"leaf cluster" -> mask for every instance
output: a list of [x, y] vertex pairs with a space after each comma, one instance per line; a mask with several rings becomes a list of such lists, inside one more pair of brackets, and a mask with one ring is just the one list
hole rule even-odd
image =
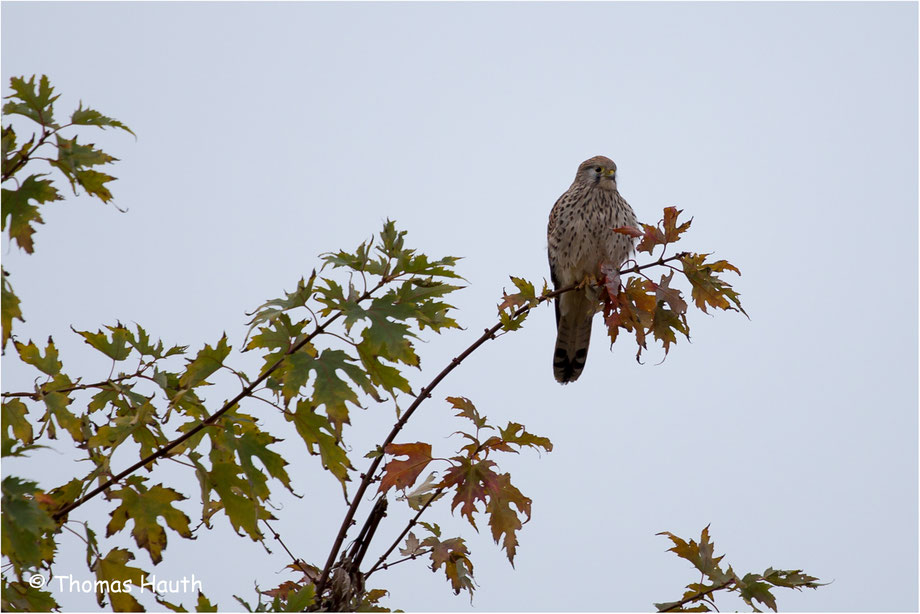
[[[40, 160], [61, 172], [76, 196], [78, 188], [107, 204], [113, 198], [107, 184], [116, 178], [96, 169], [118, 160], [92, 144], [79, 141], [77, 136], [65, 137], [67, 129], [80, 126], [109, 127], [133, 133], [125, 124], [81, 104], [71, 114], [68, 122], [62, 124], [55, 121], [55, 103], [59, 97], [44, 74], [37, 81], [34, 75], [29, 79], [13, 76], [10, 81], [11, 94], [5, 97], [6, 102], [3, 106], [2, 149], [2, 193], [0, 215], [0, 227], [17, 246], [30, 254], [34, 252], [34, 236], [37, 224], [43, 224], [40, 206], [64, 199], [47, 172], [33, 172], [22, 178], [27, 165]], [[2, 328], [2, 346], [4, 350], [12, 332], [13, 319], [24, 320], [5, 268], [2, 272], [2, 311], [0, 317]], [[22, 116], [37, 125], [27, 140], [20, 136], [9, 121], [10, 116]]]
[[[74, 331], [92, 348], [124, 370], [101, 381], [86, 383], [67, 374], [51, 337], [43, 348], [32, 342], [13, 342], [20, 359], [40, 372], [31, 391], [4, 394], [2, 456], [25, 456], [66, 435], [90, 466], [89, 472], [47, 492], [31, 489], [31, 498], [53, 524], [16, 521], [4, 530], [10, 544], [32, 541], [40, 528], [59, 532], [71, 510], [97, 492], [104, 492], [107, 499], [116, 503], [105, 531], [107, 537], [128, 529], [139, 549], [146, 550], [153, 564], [161, 562], [169, 528], [184, 538], [193, 538], [189, 516], [176, 505], [187, 497], [163, 484], [149, 484], [149, 478], [129, 473], [122, 483], [112, 479], [111, 458], [126, 445], [135, 450], [140, 460], [134, 467], [152, 466], [158, 458], [180, 459], [194, 468], [201, 487], [203, 521], [206, 525], [215, 512], [224, 511], [237, 531], [244, 531], [253, 539], [262, 539], [255, 520], [271, 517], [265, 505], [269, 495], [267, 476], [275, 478], [290, 490], [290, 479], [285, 470], [286, 461], [269, 447], [278, 440], [261, 430], [253, 418], [238, 411], [228, 412], [220, 429], [212, 429], [166, 452], [174, 433], [189, 432], [209, 416], [199, 390], [224, 363], [231, 350], [224, 335], [214, 347], [206, 345], [182, 366], [175, 363], [186, 354], [186, 346], [165, 346], [161, 340], [154, 340], [140, 324], [133, 331], [120, 323], [95, 331]], [[113, 550], [104, 556], [94, 546], [86, 559], [89, 567], [109, 579], [132, 577], [134, 567], [127, 566], [134, 555]], [[53, 561], [54, 549], [45, 549], [41, 560], [27, 559], [18, 571], [17, 583], [22, 584], [21, 570], [34, 572]], [[136, 606], [129, 596], [110, 593], [112, 604]], [[17, 548], [7, 549], [3, 551], [14, 559]], [[133, 370], [126, 368], [130, 360], [137, 360]], [[25, 594], [33, 594], [36, 589], [28, 587]], [[206, 457], [197, 447], [208, 448]]]
[[689, 562], [700, 572], [703, 579], [689, 584], [680, 600], [654, 604], [659, 612], [702, 612], [717, 611], [714, 600], [714, 594], [719, 591], [736, 593], [754, 612], [760, 612], [756, 604], [761, 604], [776, 612], [777, 606], [772, 590], [778, 587], [797, 589], [808, 588], [815, 589], [822, 585], [817, 578], [806, 574], [801, 570], [779, 570], [769, 567], [762, 573], [747, 573], [740, 577], [730, 566], [723, 570], [721, 562], [725, 555], [714, 556], [714, 544], [709, 537], [709, 525], [702, 530], [699, 542], [692, 540], [688, 542], [669, 532], [658, 533], [669, 538], [674, 545], [668, 551]]
[[[378, 490], [383, 495], [393, 487], [402, 490], [409, 507], [419, 512], [410, 527], [430, 504], [447, 493], [453, 493], [451, 509], [456, 510], [477, 530], [476, 517], [483, 514], [487, 517], [493, 538], [506, 552], [509, 562], [513, 564], [518, 545], [517, 533], [530, 518], [532, 501], [521, 493], [511, 482], [511, 474], [499, 472], [496, 463], [489, 456], [495, 452], [516, 453], [526, 447], [547, 451], [553, 450], [549, 439], [529, 433], [521, 423], [509, 422], [503, 429], [491, 425], [470, 400], [464, 397], [447, 397], [457, 416], [472, 422], [472, 429], [456, 432], [467, 442], [450, 459], [433, 458], [431, 445], [423, 442], [404, 444], [389, 444], [383, 452], [391, 457], [385, 467]], [[430, 555], [433, 570], [443, 568], [455, 592], [474, 591], [473, 566], [464, 542], [460, 537], [442, 541], [438, 526], [422, 523], [431, 534], [421, 541], [411, 531], [400, 553], [414, 558], [424, 550]], [[421, 484], [410, 492], [423, 471], [435, 460], [448, 463], [447, 468], [439, 472], [434, 472]]]
[[[301, 279], [294, 291], [262, 304], [252, 315], [249, 332], [253, 333], [245, 350], [263, 351], [262, 375], [267, 375], [266, 387], [273, 393], [287, 420], [292, 422], [310, 454], [320, 454], [324, 466], [345, 486], [352, 466], [342, 442], [343, 426], [351, 423], [350, 410], [363, 407], [361, 397], [378, 402], [413, 392], [402, 370], [405, 366], [420, 369], [420, 360], [414, 347], [419, 333], [427, 328], [435, 332], [460, 327], [449, 314], [453, 307], [442, 299], [461, 287], [446, 282], [460, 278], [453, 268], [458, 259], [450, 256], [431, 262], [427, 256], [405, 247], [405, 231], [398, 231], [392, 221], [387, 221], [376, 239], [362, 243], [352, 252], [341, 251], [323, 255], [324, 268], [348, 270], [349, 278], [347, 284], [313, 273], [308, 280]], [[337, 320], [343, 329], [333, 335], [328, 327]], [[329, 342], [325, 347], [318, 342], [320, 338]]]
[[[94, 331], [73, 331], [113, 365], [108, 377], [88, 383], [68, 374], [52, 338], [43, 345], [13, 341], [20, 360], [39, 371], [32, 390], [3, 393], [3, 456], [23, 456], [37, 451], [66, 435], [89, 463], [90, 471], [47, 493], [34, 488], [19, 497], [30, 500], [50, 523], [20, 521], [5, 527], [4, 555], [21, 542], [39, 545], [36, 535], [57, 534], [76, 508], [100, 493], [113, 503], [105, 537], [128, 531], [139, 549], [146, 551], [154, 565], [162, 560], [170, 531], [186, 539], [195, 538], [183, 493], [134, 472], [168, 458], [191, 467], [200, 484], [201, 526], [211, 528], [215, 515], [224, 515], [237, 533], [264, 542], [264, 528], [272, 518], [270, 479], [293, 493], [287, 461], [272, 448], [280, 440], [263, 429], [254, 415], [241, 411], [241, 402], [257, 400], [275, 408], [344, 488], [354, 470], [342, 435], [354, 408], [413, 392], [401, 369], [421, 365], [414, 346], [421, 331], [459, 328], [444, 297], [460, 287], [446, 282], [460, 278], [453, 270], [456, 258], [431, 259], [405, 246], [404, 233], [388, 220], [380, 234], [351, 253], [343, 251], [325, 255], [323, 270], [346, 269], [347, 281], [315, 273], [294, 291], [264, 304], [251, 315], [247, 351], [261, 352], [264, 366], [255, 379], [228, 365], [232, 350], [226, 335], [189, 356], [187, 346], [167, 346], [139, 325], [132, 329], [120, 323]], [[53, 538], [39, 559], [24, 557], [13, 582], [3, 582], [12, 603], [54, 603], [48, 593], [31, 588], [27, 575], [54, 560]], [[132, 565], [133, 554], [115, 548], [104, 554], [88, 536], [87, 566], [110, 580], [133, 577], [144, 570]], [[243, 385], [241, 393], [212, 413], [202, 392], [219, 371], [235, 375]], [[111, 461], [125, 445], [137, 455], [137, 463], [115, 474]], [[120, 610], [140, 607], [133, 599], [113, 592], [98, 596]]]
[[[637, 251], [651, 254], [661, 247], [658, 260], [650, 264], [666, 268], [657, 281], [643, 271], [648, 265], [629, 267], [620, 271], [608, 272], [603, 281], [602, 293], [604, 318], [611, 344], [617, 340], [621, 331], [633, 334], [637, 345], [637, 361], [646, 349], [649, 336], [662, 344], [666, 356], [679, 335], [690, 340], [690, 329], [687, 317], [688, 305], [681, 290], [671, 286], [676, 272], [682, 274], [690, 286], [692, 299], [697, 308], [708, 314], [708, 307], [738, 311], [747, 315], [740, 303], [740, 295], [718, 274], [730, 271], [740, 275], [740, 271], [726, 260], [708, 261], [710, 255], [682, 252], [666, 259], [665, 254], [668, 246], [677, 242], [690, 227], [693, 219], [680, 222], [679, 217], [682, 212], [674, 207], [666, 207], [661, 220], [655, 225], [641, 224], [641, 229], [630, 227], [616, 228], [615, 232], [638, 238]], [[682, 268], [677, 268], [672, 262], [679, 262]], [[628, 275], [624, 283], [621, 279], [621, 275]]]

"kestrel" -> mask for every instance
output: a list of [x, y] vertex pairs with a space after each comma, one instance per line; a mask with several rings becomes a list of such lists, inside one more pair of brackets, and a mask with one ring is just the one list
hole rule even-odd
[[554, 379], [563, 384], [577, 380], [584, 367], [590, 340], [592, 321], [599, 305], [599, 289], [590, 283], [602, 277], [605, 271], [617, 271], [633, 251], [633, 241], [629, 236], [613, 232], [613, 228], [638, 225], [634, 212], [617, 190], [615, 162], [605, 157], [596, 156], [581, 163], [571, 186], [556, 202], [550, 213], [548, 227], [548, 253], [551, 277], [556, 289], [583, 282], [583, 287], [555, 297], [557, 332], [553, 361]]

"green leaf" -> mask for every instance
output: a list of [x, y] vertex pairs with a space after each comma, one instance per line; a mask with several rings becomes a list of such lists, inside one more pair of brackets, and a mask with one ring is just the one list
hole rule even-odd
[[56, 438], [55, 430], [49, 419], [53, 417], [59, 426], [67, 431], [76, 442], [85, 442], [89, 434], [89, 419], [86, 415], [78, 417], [69, 411], [68, 407], [73, 401], [67, 393], [57, 391], [73, 387], [73, 383], [65, 374], [58, 374], [45, 386], [50, 392], [41, 394], [41, 400], [46, 404], [46, 412], [41, 421], [48, 421], [48, 434], [51, 439]]
[[115, 326], [105, 326], [111, 333], [111, 338], [107, 337], [101, 329], [95, 333], [84, 331], [75, 330], [75, 332], [83, 337], [86, 343], [110, 358], [115, 361], [123, 361], [131, 354], [131, 347], [128, 343], [133, 340], [133, 335], [126, 327], [119, 323]]
[[[259, 333], [251, 337], [244, 351], [260, 348], [281, 350], [285, 352], [296, 344], [309, 320], [303, 320], [296, 323], [292, 322], [290, 317], [287, 313], [279, 312], [269, 321], [268, 325], [259, 328]], [[315, 354], [309, 345], [304, 347], [311, 355]]]
[[342, 371], [356, 384], [376, 397], [372, 384], [362, 369], [353, 363], [353, 359], [345, 352], [341, 350], [325, 349], [319, 357], [311, 356], [303, 351], [299, 351], [287, 357], [288, 367], [283, 376], [283, 394], [286, 402], [298, 395], [308, 379], [311, 370], [316, 374], [313, 386], [312, 402], [314, 406], [324, 406], [328, 417], [335, 429], [336, 438], [340, 436], [342, 425], [349, 423], [348, 403], [361, 407], [356, 392], [338, 375], [338, 371]]
[[197, 612], [218, 612], [218, 607], [212, 604], [210, 600], [203, 594], [199, 590], [198, 597], [195, 608]]
[[40, 507], [36, 498], [41, 493], [35, 482], [25, 481], [13, 476], [6, 476], [2, 482], [2, 531], [0, 531], [0, 544], [2, 544], [2, 553], [14, 566], [18, 575], [25, 569], [41, 567], [50, 562], [53, 557], [55, 546], [52, 533], [58, 525], [45, 510]]
[[22, 77], [11, 77], [10, 86], [14, 93], [4, 98], [11, 101], [5, 104], [3, 108], [3, 115], [17, 114], [25, 116], [47, 127], [57, 128], [53, 118], [53, 103], [58, 99], [60, 95], [53, 95], [53, 89], [46, 74], [41, 76], [37, 91], [35, 85], [35, 77], [34, 75], [27, 81]]
[[263, 537], [258, 528], [259, 519], [271, 519], [272, 517], [251, 493], [252, 489], [250, 482], [245, 478], [239, 465], [234, 462], [222, 462], [212, 462], [212, 468], [208, 476], [208, 484], [211, 489], [217, 492], [222, 507], [235, 531], [239, 534], [241, 530], [245, 531], [253, 541], [260, 541]]
[[[313, 287], [316, 277], [315, 269], [307, 282], [301, 278], [295, 291], [291, 293], [285, 293], [285, 297], [268, 301], [260, 306], [253, 312], [253, 316], [249, 323], [249, 334], [255, 326], [274, 321], [281, 313], [300, 307], [305, 307], [313, 293]], [[291, 319], [288, 318], [288, 325]]]
[[321, 256], [325, 263], [332, 266], [333, 268], [346, 267], [358, 271], [367, 272], [380, 275], [385, 274], [380, 261], [372, 261], [370, 257], [370, 245], [366, 242], [362, 242], [353, 254], [341, 250], [337, 252], [324, 254]]
[[174, 502], [187, 498], [173, 489], [164, 487], [160, 484], [148, 489], [143, 484], [144, 478], [132, 475], [124, 488], [109, 491], [108, 496], [113, 499], [120, 499], [121, 503], [111, 514], [111, 520], [107, 527], [106, 537], [110, 537], [124, 528], [128, 519], [134, 521], [131, 533], [139, 547], [147, 550], [154, 564], [158, 564], [162, 559], [162, 551], [167, 545], [167, 537], [164, 529], [157, 520], [162, 517], [166, 525], [187, 539], [192, 537], [188, 516], [173, 506]]
[[435, 537], [440, 538], [441, 534], [440, 526], [436, 523], [433, 524], [422, 521], [419, 521], [418, 524], [423, 527], [427, 530]]
[[505, 428], [499, 430], [501, 440], [505, 443], [516, 445], [519, 447], [531, 447], [535, 449], [541, 448], [547, 452], [552, 451], [553, 447], [551, 441], [547, 438], [529, 433], [523, 425], [513, 422], [509, 422]]
[[[2, 215], [2, 229], [6, 230], [8, 226], [10, 238], [15, 241], [17, 245], [29, 254], [34, 252], [33, 235], [37, 229], [33, 225], [43, 223], [37, 204], [61, 200], [61, 196], [50, 180], [40, 178], [46, 174], [34, 174], [23, 180], [17, 189], [13, 190], [2, 188], [0, 196], [0, 215]], [[30, 201], [37, 203], [33, 205]]]
[[2, 456], [18, 455], [21, 450], [16, 450], [14, 446], [19, 443], [21, 447], [29, 446], [34, 441], [33, 428], [27, 418], [28, 410], [25, 404], [18, 399], [14, 398], [2, 403], [2, 413], [2, 452]]
[[689, 329], [687, 325], [685, 316], [669, 309], [664, 301], [659, 301], [655, 309], [650, 329], [655, 339], [661, 342], [666, 356], [671, 345], [676, 343], [677, 340], [676, 333], [679, 333], [689, 340]]
[[90, 195], [99, 198], [102, 202], [107, 203], [112, 200], [113, 195], [105, 184], [112, 181], [116, 180], [116, 178], [108, 174], [93, 170], [76, 170], [74, 173], [74, 180]]
[[[85, 484], [89, 484], [91, 480], [83, 480], [79, 478], [74, 478], [65, 484], [55, 488], [42, 496], [40, 502], [42, 506], [52, 517], [66, 506], [76, 500], [83, 492], [83, 488]], [[87, 528], [88, 534], [93, 532]], [[92, 536], [88, 535], [88, 539]]]
[[207, 385], [206, 379], [220, 368], [231, 350], [227, 340], [225, 333], [214, 348], [206, 344], [203, 349], [199, 351], [195, 359], [191, 360], [186, 367], [185, 371], [180, 378], [179, 385], [185, 389], [194, 388], [203, 385]]
[[136, 137], [136, 135], [126, 125], [119, 121], [105, 116], [99, 112], [88, 107], [84, 108], [81, 101], [78, 107], [71, 116], [71, 123], [77, 125], [82, 125], [97, 126], [101, 128], [112, 127], [120, 129], [130, 133]]
[[284, 467], [289, 463], [278, 454], [267, 447], [280, 440], [259, 429], [253, 417], [243, 414], [235, 413], [224, 421], [224, 434], [223, 443], [236, 452], [239, 463], [258, 496], [268, 498], [269, 490], [265, 485], [267, 481], [265, 476], [253, 463], [254, 458], [258, 459], [272, 477], [279, 480], [288, 490], [293, 492], [289, 476]]
[[8, 279], [8, 274], [5, 269], [0, 269], [0, 276], [2, 276], [2, 296], [0, 296], [0, 322], [2, 322], [2, 343], [0, 346], [4, 349], [12, 333], [12, 324], [14, 319], [24, 322], [20, 306], [20, 301], [13, 291]]
[[94, 144], [83, 145], [77, 142], [77, 138], [68, 139], [56, 134], [58, 153], [58, 159], [52, 163], [70, 177], [77, 171], [94, 166], [109, 164], [117, 159], [96, 148]]
[[159, 359], [179, 354], [183, 354], [187, 350], [188, 346], [173, 346], [164, 352], [164, 346], [163, 342], [158, 340], [156, 345], [152, 344], [149, 336], [145, 329], [136, 323], [136, 334], [129, 339], [129, 343], [142, 356], [149, 356], [156, 359]]
[[156, 415], [156, 409], [149, 399], [136, 395], [140, 399], [132, 399], [136, 404], [123, 400], [122, 396], [131, 396], [129, 389], [122, 389], [118, 399], [119, 415], [100, 427], [96, 433], [87, 441], [87, 446], [91, 449], [102, 448], [114, 450], [130, 436], [140, 445], [139, 456], [145, 458], [159, 447], [167, 443], [167, 439], [163, 433]]
[[13, 342], [16, 348], [20, 358], [24, 362], [35, 367], [45, 374], [52, 376], [56, 375], [61, 372], [62, 364], [58, 359], [58, 353], [52, 339], [49, 335], [47, 348], [43, 357], [39, 349], [31, 340], [27, 345], [19, 342]]
[[48, 612], [58, 610], [60, 606], [49, 592], [34, 587], [27, 581], [8, 581], [6, 577], [2, 578], [2, 612]]
[[701, 538], [699, 543], [693, 540], [687, 542], [681, 538], [669, 532], [661, 532], [657, 534], [669, 537], [674, 545], [669, 551], [690, 562], [701, 572], [718, 585], [731, 577], [718, 566], [725, 556], [713, 557], [714, 545], [709, 539], [708, 524], [701, 533]]
[[315, 585], [308, 584], [294, 592], [289, 592], [283, 611], [286, 612], [303, 612], [315, 602]]
[[739, 294], [733, 289], [731, 285], [720, 278], [715, 273], [731, 271], [741, 275], [738, 269], [726, 261], [706, 262], [706, 258], [710, 254], [687, 254], [681, 258], [683, 272], [692, 286], [692, 297], [697, 307], [708, 314], [707, 305], [725, 310], [735, 310], [747, 315], [741, 305]]
[[398, 368], [382, 363], [379, 356], [369, 349], [367, 343], [358, 343], [357, 349], [360, 360], [373, 385], [378, 386], [391, 393], [397, 390], [411, 394], [412, 392], [410, 384]]
[[343, 493], [345, 490], [345, 482], [351, 480], [347, 472], [353, 468], [344, 449], [333, 434], [334, 430], [328, 418], [315, 412], [316, 407], [307, 400], [300, 400], [297, 405], [296, 412], [284, 414], [287, 420], [293, 422], [298, 433], [306, 445], [311, 455], [320, 454], [323, 467], [331, 472], [342, 483]]
[[0, 137], [0, 148], [2, 148], [2, 157], [4, 161], [4, 165], [3, 174], [6, 175], [7, 171], [6, 165], [7, 159], [12, 151], [16, 150], [16, 133], [10, 125], [2, 127], [2, 137]]
[[473, 422], [477, 429], [491, 428], [487, 423], [487, 419], [479, 413], [476, 407], [468, 398], [462, 397], [447, 397], [446, 400], [458, 411], [455, 415], [459, 417], [467, 418]]
[[750, 573], [745, 575], [739, 584], [739, 593], [742, 599], [750, 606], [756, 610], [755, 601], [765, 605], [776, 613], [777, 610], [775, 598], [770, 590], [770, 585], [762, 581], [759, 575]]
[[410, 366], [419, 367], [419, 359], [410, 340], [417, 337], [410, 329], [408, 325], [400, 321], [411, 317], [414, 311], [410, 305], [395, 303], [393, 293], [373, 299], [367, 309], [362, 309], [355, 304], [354, 310], [371, 322], [362, 332], [362, 344], [366, 352], [386, 359], [393, 362], [401, 362]]
[[[97, 581], [97, 603], [101, 606], [105, 605], [104, 598], [108, 594], [113, 611], [143, 611], [142, 605], [133, 597], [132, 592], [124, 591], [124, 587], [139, 588], [145, 581], [148, 574], [139, 568], [126, 564], [135, 558], [130, 551], [120, 548], [113, 548], [104, 558], [98, 557], [94, 563], [93, 568]], [[111, 589], [106, 593], [103, 589], [107, 587]]]
[[311, 370], [314, 366], [316, 359], [310, 352], [313, 348], [304, 348], [283, 357], [284, 363], [280, 370], [281, 372], [282, 394], [286, 403], [298, 395], [309, 380]]
[[820, 586], [825, 586], [818, 582], [818, 578], [806, 574], [801, 570], [775, 570], [772, 568], [767, 568], [761, 576], [764, 580], [776, 586], [799, 589], [806, 587], [815, 589]]

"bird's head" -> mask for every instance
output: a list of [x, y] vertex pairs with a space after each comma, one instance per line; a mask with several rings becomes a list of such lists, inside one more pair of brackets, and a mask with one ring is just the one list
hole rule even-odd
[[616, 166], [614, 162], [608, 158], [603, 156], [595, 156], [581, 163], [576, 176], [576, 182], [578, 182], [604, 189], [616, 190]]

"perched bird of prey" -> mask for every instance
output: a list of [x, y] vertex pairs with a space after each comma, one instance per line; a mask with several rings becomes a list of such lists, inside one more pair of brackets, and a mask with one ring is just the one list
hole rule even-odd
[[552, 282], [557, 289], [573, 284], [586, 282], [582, 288], [567, 292], [555, 298], [555, 309], [557, 332], [553, 361], [554, 379], [563, 384], [577, 380], [584, 367], [589, 345], [593, 317], [599, 307], [599, 290], [590, 283], [602, 277], [602, 269], [617, 271], [634, 250], [632, 237], [612, 231], [619, 226], [638, 226], [634, 211], [617, 191], [615, 163], [607, 157], [595, 156], [581, 163], [571, 186], [556, 202], [550, 213], [548, 227], [548, 255]]

